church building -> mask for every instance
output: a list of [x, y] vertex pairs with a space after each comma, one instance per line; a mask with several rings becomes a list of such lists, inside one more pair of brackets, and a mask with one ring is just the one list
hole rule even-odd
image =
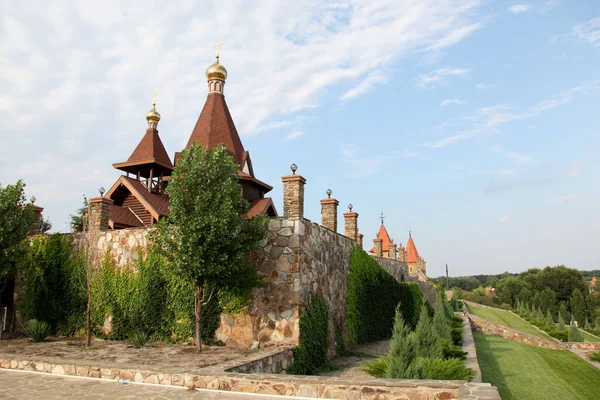
[[[155, 93], [153, 106], [146, 116], [148, 126], [145, 134], [126, 162], [114, 163], [113, 167], [127, 173], [119, 178], [106, 194], [107, 198], [113, 201], [110, 211], [108, 224], [111, 229], [151, 226], [169, 213], [169, 200], [166, 189], [170, 177], [181, 153], [176, 151], [172, 162], [160, 138], [157, 127], [161, 117], [156, 110]], [[273, 188], [255, 177], [249, 152], [245, 150], [237, 131], [224, 97], [224, 87], [227, 76], [227, 69], [220, 63], [218, 53], [215, 62], [205, 71], [208, 83], [208, 96], [185, 148], [189, 149], [195, 142], [210, 149], [222, 143], [239, 166], [238, 175], [244, 197], [251, 205], [245, 217], [250, 218], [259, 214], [266, 214], [272, 217], [278, 216], [271, 198], [264, 196]]]

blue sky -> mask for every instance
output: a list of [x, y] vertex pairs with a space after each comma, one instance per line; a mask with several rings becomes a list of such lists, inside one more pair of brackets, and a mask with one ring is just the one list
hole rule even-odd
[[110, 164], [126, 160], [144, 133], [153, 89], [159, 93], [157, 108], [163, 117], [158, 129], [170, 155], [184, 147], [207, 95], [204, 71], [213, 60], [215, 39], [222, 40], [221, 60], [229, 72], [225, 95], [246, 149], [250, 151], [257, 177], [275, 187], [271, 194], [278, 210], [282, 211], [281, 179], [293, 161], [306, 179], [306, 217], [320, 222], [320, 201], [329, 187], [340, 202], [340, 216], [352, 202], [368, 249], [378, 229], [380, 211], [386, 215], [385, 223], [394, 241], [405, 243], [410, 225], [418, 250], [427, 261], [429, 276], [442, 275], [446, 261], [452, 275], [495, 273], [561, 264], [581, 269], [600, 269], [600, 195], [597, 182], [600, 115], [600, 4], [594, 1], [403, 1], [391, 2], [365, 1], [331, 2], [239, 1], [199, 4], [192, 2], [133, 2], [124, 9], [116, 2], [56, 2], [46, 8], [13, 2], [0, 5], [0, 178], [2, 185], [25, 178], [28, 196], [35, 195], [57, 231], [68, 231], [67, 219], [81, 204], [82, 193], [93, 198], [100, 186], [110, 187], [119, 174]]

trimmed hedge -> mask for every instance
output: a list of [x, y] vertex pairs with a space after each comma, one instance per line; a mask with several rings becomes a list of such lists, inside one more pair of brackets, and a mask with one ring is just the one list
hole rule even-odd
[[351, 253], [350, 260], [347, 301], [348, 307], [347, 316], [348, 346], [352, 348], [360, 344], [385, 339], [391, 337], [395, 316], [396, 308], [400, 303], [400, 308], [403, 318], [412, 329], [417, 325], [420, 309], [425, 300], [417, 283], [401, 283], [381, 267], [378, 262], [359, 247], [354, 247]]
[[299, 322], [300, 328], [300, 343], [293, 351], [294, 356], [292, 365], [285, 371], [290, 374], [309, 375], [315, 374], [328, 364], [328, 359], [327, 354], [329, 346], [329, 312], [327, 304], [321, 295], [314, 293], [311, 297], [311, 305], [300, 316]]

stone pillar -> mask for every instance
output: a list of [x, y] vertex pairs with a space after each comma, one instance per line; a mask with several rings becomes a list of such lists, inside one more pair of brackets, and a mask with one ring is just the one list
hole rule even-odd
[[328, 198], [320, 201], [321, 207], [322, 221], [322, 225], [326, 228], [330, 229], [334, 232], [337, 232], [337, 212], [339, 201], [333, 198]]
[[[344, 235], [349, 238], [355, 241], [358, 241], [358, 230], [357, 219], [359, 214], [355, 212], [349, 211], [351, 212], [344, 213], [345, 231]], [[351, 211], [351, 206], [349, 208]]]
[[306, 179], [300, 175], [289, 175], [281, 177], [284, 185], [283, 202], [284, 200], [284, 218], [291, 219], [304, 219], [304, 186], [306, 182]]
[[34, 218], [33, 222], [30, 226], [30, 235], [35, 235], [40, 233], [41, 229], [42, 216], [42, 212], [44, 208], [39, 206], [33, 205], [34, 213]]
[[114, 200], [104, 197], [96, 197], [91, 199], [90, 200], [90, 229], [95, 231], [99, 231], [108, 230], [108, 223], [110, 218], [111, 208]]
[[373, 239], [374, 244], [373, 255], [374, 256], [378, 257], [382, 257], [382, 242], [383, 240], [379, 238], [375, 238], [377, 239]]
[[398, 246], [394, 243], [390, 243], [389, 245], [388, 258], [396, 260], [396, 246]]
[[364, 235], [363, 234], [359, 234], [358, 237], [358, 241], [357, 239], [358, 245], [362, 250], [363, 248], [363, 239]]

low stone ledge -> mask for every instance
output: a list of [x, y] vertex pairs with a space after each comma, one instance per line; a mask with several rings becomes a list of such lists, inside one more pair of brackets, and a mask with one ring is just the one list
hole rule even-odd
[[465, 364], [466, 367], [472, 369], [476, 372], [475, 376], [470, 381], [478, 383], [482, 382], [481, 372], [477, 357], [477, 353], [472, 331], [471, 325], [468, 318], [463, 316], [463, 337], [462, 350], [467, 353]]
[[[177, 373], [141, 369], [134, 366], [116, 368], [112, 366], [83, 365], [71, 362], [61, 362], [26, 360], [11, 356], [1, 355], [0, 360], [0, 367], [6, 369], [38, 371], [51, 374], [109, 379], [114, 380], [127, 379], [135, 382], [184, 387], [191, 387], [239, 392], [313, 397], [320, 398], [379, 399], [383, 396], [392, 397], [439, 399], [459, 399], [459, 390], [465, 381], [407, 380], [380, 379], [356, 380], [329, 378], [322, 379], [314, 376], [281, 375], [269, 374], [251, 374], [227, 372], [213, 373], [202, 368], [196, 371], [188, 371]], [[270, 357], [287, 357], [285, 350], [271, 355]]]

